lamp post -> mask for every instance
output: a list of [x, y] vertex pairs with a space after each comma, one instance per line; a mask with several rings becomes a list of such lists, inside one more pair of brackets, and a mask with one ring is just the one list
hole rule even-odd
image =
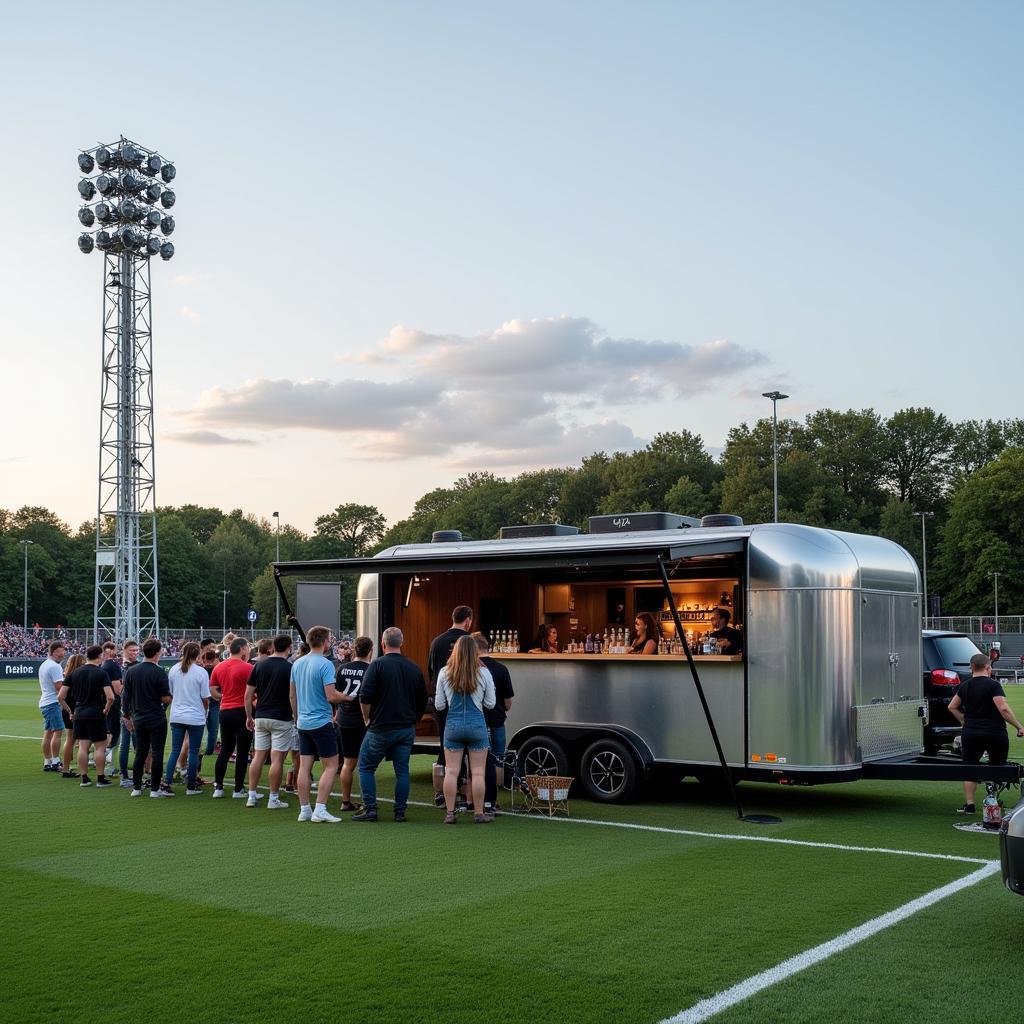
[[[276, 522], [276, 550], [275, 561], [280, 562], [280, 516], [278, 511], [273, 511], [272, 516]], [[278, 591], [275, 594], [275, 632], [280, 634], [280, 595]]]
[[926, 629], [929, 615], [928, 602], [927, 571], [926, 540], [926, 531], [925, 527], [926, 519], [934, 516], [934, 512], [928, 512], [921, 511], [912, 513], [917, 516], [921, 517], [922, 563], [923, 591], [923, 612], [922, 619]]
[[774, 522], [778, 523], [779, 519], [778, 502], [778, 457], [777, 434], [777, 402], [791, 397], [776, 390], [762, 394], [762, 396], [771, 400], [773, 405], [772, 422], [773, 473], [773, 504]]
[[992, 578], [994, 582], [994, 616], [995, 620], [994, 627], [994, 631], [995, 635], [999, 636], [999, 615], [998, 592], [998, 580], [1001, 572], [995, 571], [987, 574], [989, 578]]
[[20, 542], [24, 549], [24, 585], [23, 608], [23, 628], [27, 633], [28, 625], [28, 555], [29, 547], [35, 543], [31, 540], [23, 539]]
[[226, 587], [226, 565], [223, 570], [222, 595], [223, 606], [222, 611], [222, 636], [226, 635], [227, 631], [226, 626], [226, 602], [229, 591]]

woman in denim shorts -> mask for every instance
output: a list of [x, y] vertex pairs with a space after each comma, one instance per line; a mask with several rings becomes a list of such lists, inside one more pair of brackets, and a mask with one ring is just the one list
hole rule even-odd
[[447, 813], [444, 824], [456, 824], [457, 820], [454, 810], [459, 771], [464, 749], [468, 751], [472, 781], [472, 789], [476, 823], [493, 822], [493, 816], [484, 813], [484, 774], [489, 747], [488, 731], [483, 712], [483, 708], [492, 709], [496, 702], [494, 683], [489, 671], [481, 664], [475, 640], [468, 634], [456, 641], [449, 660], [438, 676], [435, 697], [435, 709], [447, 712], [443, 741], [446, 767], [443, 788]]

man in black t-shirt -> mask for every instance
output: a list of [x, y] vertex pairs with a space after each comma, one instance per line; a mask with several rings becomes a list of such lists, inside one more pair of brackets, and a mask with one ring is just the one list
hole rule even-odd
[[473, 633], [481, 659], [481, 663], [491, 674], [494, 683], [496, 699], [494, 709], [483, 709], [490, 740], [490, 753], [487, 759], [485, 774], [485, 814], [497, 806], [497, 787], [503, 783], [503, 770], [498, 767], [504, 756], [506, 748], [506, 737], [505, 722], [515, 696], [509, 671], [503, 663], [487, 656], [489, 649], [488, 639], [481, 632]]
[[279, 793], [285, 758], [295, 744], [295, 725], [290, 701], [291, 655], [292, 643], [289, 635], [282, 634], [273, 638], [271, 654], [257, 661], [247, 682], [245, 696], [246, 725], [254, 734], [254, 751], [249, 773], [248, 807], [256, 807], [258, 800], [257, 786], [269, 750], [271, 763], [269, 778], [270, 797], [267, 809], [284, 809], [289, 805], [280, 799]]
[[116, 659], [117, 653], [117, 646], [111, 641], [107, 641], [102, 646], [103, 650], [101, 664], [101, 668], [107, 677], [114, 696], [114, 702], [107, 716], [107, 730], [108, 734], [107, 763], [111, 764], [121, 731], [121, 710], [122, 672], [121, 667]]
[[[74, 670], [64, 682], [57, 696], [62, 706], [72, 717], [74, 738], [78, 743], [78, 761], [81, 788], [93, 785], [88, 775], [89, 748], [94, 744], [98, 787], [112, 786], [105, 773], [105, 755], [107, 743], [107, 715], [113, 703], [114, 695], [107, 676], [100, 665], [103, 650], [100, 645], [91, 645], [86, 652], [86, 663]], [[67, 700], [69, 693], [74, 697], [74, 709], [72, 713]]]
[[151, 798], [173, 796], [173, 791], [160, 789], [164, 750], [167, 734], [166, 708], [171, 702], [167, 673], [158, 663], [163, 644], [157, 639], [152, 637], [143, 644], [142, 651], [145, 661], [130, 666], [125, 672], [122, 696], [124, 719], [129, 730], [134, 733], [136, 740], [136, 752], [133, 767], [133, 797], [141, 796], [143, 775], [147, 758], [152, 754], [151, 783]]
[[[452, 609], [452, 627], [434, 638], [430, 645], [428, 656], [428, 690], [431, 708], [433, 711], [433, 698], [438, 674], [447, 662], [457, 640], [472, 630], [473, 611], [470, 607], [462, 605]], [[442, 767], [446, 764], [443, 743], [439, 741], [444, 735], [445, 721], [446, 717], [445, 713], [434, 710], [434, 717], [437, 724], [439, 743], [436, 764]], [[437, 787], [438, 783], [435, 772], [435, 805], [444, 806], [444, 797]]]
[[338, 666], [336, 674], [336, 689], [342, 694], [343, 700], [336, 710], [335, 719], [342, 758], [342, 766], [340, 771], [342, 811], [357, 811], [361, 808], [351, 802], [351, 793], [353, 774], [358, 761], [359, 753], [366, 731], [359, 700], [359, 693], [364, 675], [369, 665], [373, 647], [373, 641], [367, 637], [357, 637], [352, 646], [352, 657]]
[[742, 632], [729, 625], [731, 614], [728, 608], [718, 607], [713, 610], [711, 617], [712, 630], [711, 637], [717, 641], [719, 649], [721, 654], [735, 655], [742, 654], [743, 647]]
[[[949, 705], [949, 712], [962, 723], [961, 746], [963, 762], [969, 764], [978, 764], [987, 751], [990, 765], [1006, 764], [1009, 743], [1005, 723], [1009, 723], [1016, 729], [1018, 737], [1024, 737], [1024, 728], [1014, 715], [1007, 702], [1001, 685], [991, 677], [991, 661], [986, 655], [979, 653], [971, 657], [972, 678], [960, 684]], [[974, 813], [977, 782], [964, 781], [965, 804], [959, 809], [960, 813]]]

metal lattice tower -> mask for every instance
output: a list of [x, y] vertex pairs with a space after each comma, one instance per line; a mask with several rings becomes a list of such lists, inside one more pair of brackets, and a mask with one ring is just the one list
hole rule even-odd
[[[173, 244], [160, 238], [174, 231], [174, 218], [159, 211], [155, 204], [169, 210], [176, 197], [165, 185], [175, 178], [175, 167], [155, 152], [122, 137], [117, 144], [99, 146], [78, 155], [79, 167], [87, 176], [98, 167], [98, 175], [81, 178], [78, 191], [87, 204], [78, 211], [82, 226], [99, 228], [79, 235], [79, 248], [86, 253], [97, 247], [104, 255], [102, 371], [93, 638], [143, 639], [159, 633], [158, 573], [156, 524], [151, 284], [150, 259], [158, 255], [166, 261], [174, 255]], [[98, 191], [102, 199], [91, 204]]]

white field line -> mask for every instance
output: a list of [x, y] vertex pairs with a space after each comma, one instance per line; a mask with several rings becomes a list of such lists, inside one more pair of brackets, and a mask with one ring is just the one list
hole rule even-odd
[[968, 875], [943, 886], [801, 953], [747, 979], [664, 1020], [659, 1024], [699, 1024], [804, 970], [840, 953], [927, 908], [986, 879], [1000, 870], [999, 861], [987, 861], [982, 867]]
[[25, 736], [9, 734], [0, 734], [0, 739], [19, 740], [33, 740], [41, 743], [42, 736], [41, 734], [37, 736]]

